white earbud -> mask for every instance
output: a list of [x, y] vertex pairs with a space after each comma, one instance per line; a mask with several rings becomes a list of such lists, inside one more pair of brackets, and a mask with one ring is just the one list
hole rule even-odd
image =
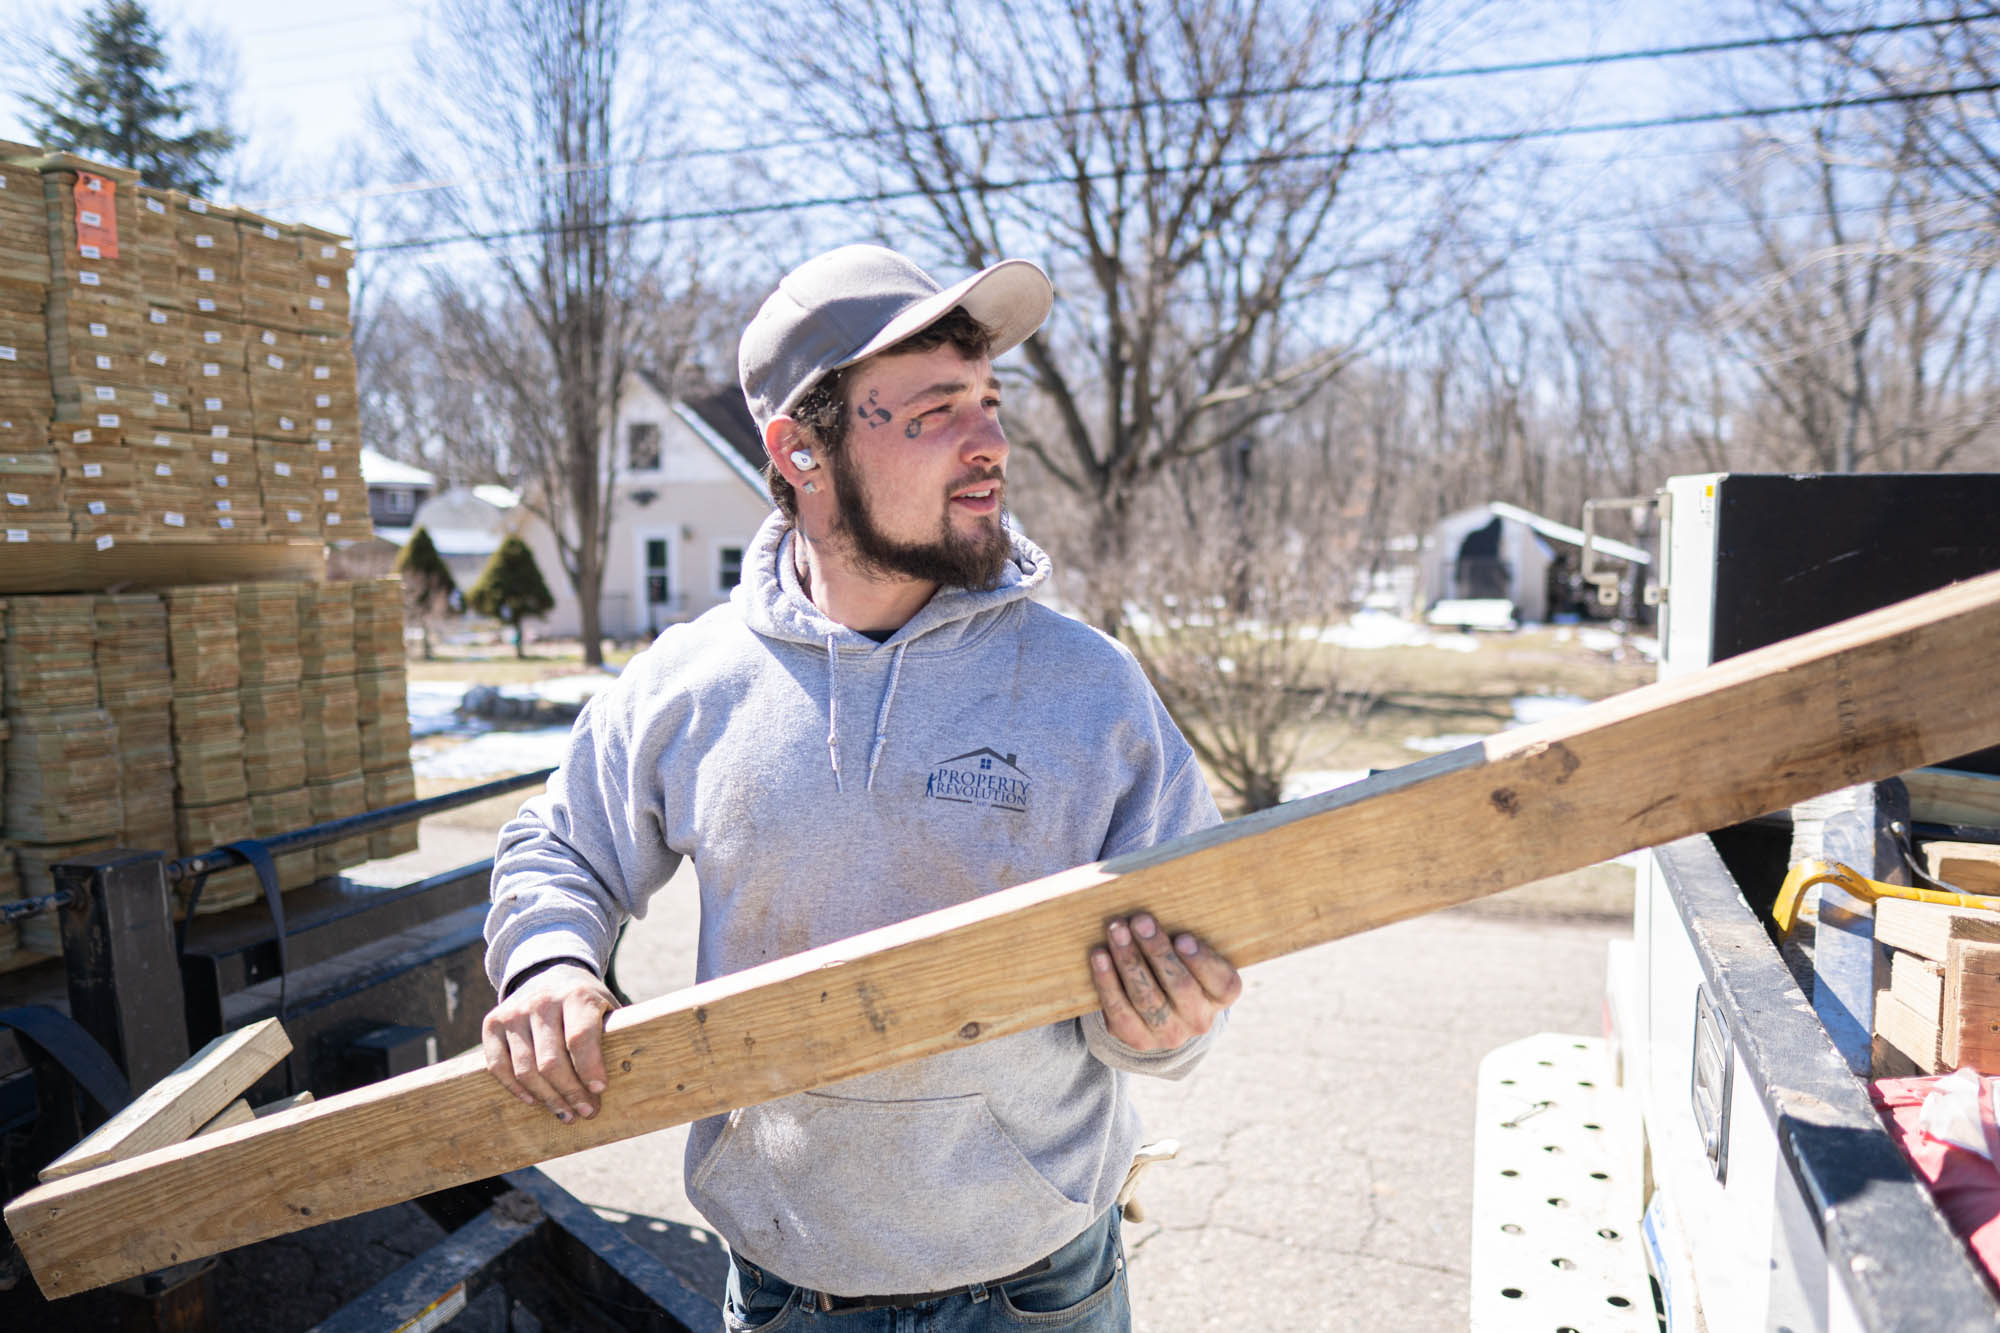
[[817, 462], [809, 451], [801, 449], [791, 451], [790, 458], [795, 466], [802, 471], [812, 470], [818, 466]]

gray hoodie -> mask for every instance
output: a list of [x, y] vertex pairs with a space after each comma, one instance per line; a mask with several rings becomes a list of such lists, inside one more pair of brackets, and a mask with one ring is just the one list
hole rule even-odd
[[[1049, 575], [1048, 557], [1018, 533], [1001, 583], [988, 592], [946, 587], [884, 644], [827, 620], [797, 584], [787, 524], [775, 513], [759, 533], [731, 603], [665, 632], [582, 712], [561, 768], [501, 833], [487, 933], [487, 969], [497, 988], [530, 964], [567, 955], [605, 964], [621, 914], [639, 915], [686, 855], [695, 859], [700, 898], [697, 980], [707, 980], [1075, 866], [1149, 846], [1220, 822], [1197, 763], [1129, 652], [1103, 634], [1028, 600]], [[689, 1198], [740, 1254], [795, 1284], [843, 1296], [939, 1290], [1012, 1273], [1064, 1244], [1112, 1205], [1140, 1131], [1123, 1083], [1130, 1072], [1178, 1076], [1193, 1066], [1215, 1034], [1168, 1053], [1140, 1053], [1116, 1041], [1095, 1013], [696, 1122], [685, 1164]]]

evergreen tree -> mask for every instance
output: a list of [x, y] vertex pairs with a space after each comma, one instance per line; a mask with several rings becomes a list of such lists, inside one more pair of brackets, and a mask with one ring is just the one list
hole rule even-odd
[[524, 657], [524, 620], [546, 616], [554, 607], [555, 602], [530, 548], [518, 535], [509, 535], [490, 558], [468, 596], [468, 602], [475, 611], [495, 618], [513, 627], [517, 657]]
[[79, 19], [75, 54], [49, 49], [52, 66], [44, 97], [25, 98], [39, 117], [34, 130], [45, 145], [138, 170], [147, 185], [198, 194], [206, 192], [219, 182], [218, 160], [238, 143], [239, 137], [226, 126], [193, 126], [195, 84], [185, 81], [166, 81], [167, 60], [163, 35], [139, 0], [108, 0], [101, 9], [85, 11]]
[[430, 633], [430, 617], [451, 608], [459, 593], [455, 581], [426, 528], [419, 526], [397, 557], [394, 568], [403, 581], [405, 599], [419, 620], [422, 633], [422, 656], [425, 661], [433, 660], [434, 656]]

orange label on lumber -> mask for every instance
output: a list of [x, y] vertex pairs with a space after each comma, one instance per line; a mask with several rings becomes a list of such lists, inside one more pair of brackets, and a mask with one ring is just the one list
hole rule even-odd
[[77, 239], [80, 252], [91, 253], [91, 257], [114, 259], [119, 257], [117, 229], [114, 206], [116, 185], [112, 180], [89, 172], [78, 172], [74, 192], [77, 222]]

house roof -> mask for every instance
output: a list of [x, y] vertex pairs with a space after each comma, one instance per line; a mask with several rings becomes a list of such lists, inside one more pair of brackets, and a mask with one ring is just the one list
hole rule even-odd
[[640, 369], [637, 374], [683, 421], [739, 479], [761, 498], [769, 498], [760, 472], [766, 460], [760, 434], [739, 389], [734, 387], [698, 386], [685, 393], [675, 393], [664, 379], [650, 371]]
[[372, 485], [423, 487], [436, 487], [437, 481], [434, 474], [390, 458], [365, 446], [361, 451], [361, 472], [365, 484]]
[[471, 487], [473, 495], [498, 509], [505, 510], [516, 507], [521, 501], [520, 493], [507, 487], [495, 484], [483, 484]]
[[[1557, 522], [1508, 503], [1495, 501], [1461, 513], [1489, 512], [1499, 517], [1522, 523], [1541, 536], [1572, 546], [1581, 547], [1585, 536], [1580, 529]], [[1639, 565], [1651, 565], [1651, 555], [1641, 548], [1599, 535], [1593, 535], [1591, 546], [1605, 555]]]

